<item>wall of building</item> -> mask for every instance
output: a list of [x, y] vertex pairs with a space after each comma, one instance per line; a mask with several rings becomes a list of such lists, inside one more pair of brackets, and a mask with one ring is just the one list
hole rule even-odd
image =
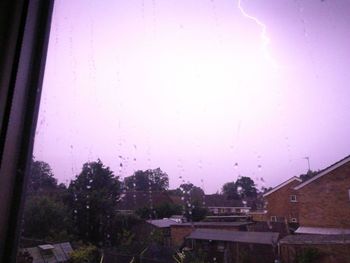
[[281, 259], [283, 263], [292, 263], [301, 261], [304, 253], [304, 259], [306, 252], [311, 250], [316, 251], [316, 259], [312, 262], [325, 263], [341, 263], [350, 262], [350, 244], [340, 244], [310, 245], [305, 245], [282, 244], [280, 247], [280, 253]]
[[259, 213], [257, 212], [250, 212], [252, 213], [247, 214], [251, 217], [252, 221], [257, 222], [263, 222], [269, 220], [267, 217], [267, 214], [264, 212]]
[[349, 162], [303, 187], [298, 190], [299, 206], [300, 206], [299, 217], [300, 226], [321, 227], [350, 228], [350, 201], [349, 197], [350, 181], [350, 162]]
[[[266, 216], [267, 220], [271, 220], [271, 216], [277, 216], [277, 221], [282, 222], [286, 220], [289, 222], [292, 222], [291, 218], [296, 218], [299, 222], [299, 211], [298, 213], [299, 205], [299, 198], [296, 191], [293, 188], [301, 182], [295, 180], [282, 187], [264, 198], [267, 203], [267, 211]], [[290, 195], [297, 195], [297, 202], [290, 202]]]

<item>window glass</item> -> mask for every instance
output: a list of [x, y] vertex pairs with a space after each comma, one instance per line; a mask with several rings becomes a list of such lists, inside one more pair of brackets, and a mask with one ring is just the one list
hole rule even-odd
[[[261, 195], [297, 174], [304, 180], [312, 177], [320, 170], [348, 155], [350, 126], [346, 124], [350, 117], [349, 105], [350, 31], [350, 2], [346, 0], [283, 1], [275, 0], [205, 0], [168, 1], [150, 0], [112, 1], [59, 0], [55, 4], [31, 172], [27, 193], [20, 246], [40, 257], [44, 255], [37, 245], [53, 244], [53, 254], [74, 250], [72, 258], [86, 252], [93, 263], [101, 259], [100, 249], [109, 248], [112, 256], [130, 262], [135, 254], [150, 260], [159, 255], [150, 248], [150, 244], [164, 244], [164, 238], [170, 234], [172, 245], [185, 238], [173, 239], [174, 229], [170, 227], [176, 220], [189, 225], [199, 222], [212, 215], [225, 215], [224, 223], [240, 218], [245, 221], [249, 212], [262, 212], [268, 203]], [[164, 247], [163, 262], [173, 258], [174, 251]], [[278, 217], [268, 215], [263, 220], [276, 222]], [[290, 202], [297, 202], [297, 195], [290, 195]]]

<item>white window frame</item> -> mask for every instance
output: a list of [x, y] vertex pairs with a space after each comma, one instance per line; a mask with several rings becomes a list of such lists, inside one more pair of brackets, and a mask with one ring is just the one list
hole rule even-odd
[[[290, 195], [290, 202], [297, 202], [297, 196], [295, 195]], [[293, 198], [294, 197], [296, 198]]]
[[271, 216], [270, 219], [271, 222], [277, 222], [277, 216]]

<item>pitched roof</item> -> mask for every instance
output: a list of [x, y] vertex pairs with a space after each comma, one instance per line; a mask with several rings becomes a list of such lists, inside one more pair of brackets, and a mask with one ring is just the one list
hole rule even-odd
[[276, 191], [292, 182], [296, 180], [297, 181], [301, 182], [303, 181], [299, 178], [295, 176], [291, 178], [275, 187], [269, 191], [264, 194], [263, 193], [263, 197], [265, 197]]
[[[52, 263], [59, 262], [65, 262], [69, 260], [69, 255], [73, 250], [69, 242], [64, 242], [66, 243], [60, 243], [48, 245], [41, 245], [36, 247], [26, 248], [22, 250], [28, 252], [33, 258], [33, 263], [37, 263], [52, 262]], [[53, 254], [49, 254], [45, 252], [42, 252], [45, 250], [51, 250]]]
[[326, 235], [343, 234], [350, 234], [350, 229], [334, 228], [330, 228], [312, 227], [306, 227], [300, 226], [295, 232], [295, 233], [302, 234], [321, 234]]
[[300, 184], [293, 189], [297, 190], [305, 186], [314, 181], [327, 174], [336, 169], [349, 162], [350, 162], [350, 155], [348, 155], [348, 156], [333, 164], [329, 166], [321, 171], [316, 175], [308, 180]]
[[226, 195], [217, 194], [214, 194], [210, 195], [205, 195], [205, 206], [208, 207], [244, 207], [244, 205], [242, 201], [240, 200], [236, 200], [228, 199]]
[[299, 234], [297, 235], [289, 235], [285, 237], [278, 242], [281, 244], [345, 244], [343, 243], [349, 244], [350, 242], [350, 236], [349, 234], [345, 235], [317, 235]]
[[254, 222], [256, 223], [247, 226], [248, 231], [253, 232], [276, 232], [280, 234], [280, 236], [285, 236], [289, 234], [288, 227], [288, 225], [284, 222]]
[[158, 191], [152, 191], [151, 193], [147, 191], [128, 191], [122, 195], [117, 205], [116, 209], [119, 210], [136, 210], [140, 208], [146, 207], [150, 207], [152, 203], [153, 207], [155, 207], [166, 203], [173, 204], [173, 202], [170, 198], [168, 194], [166, 192]]
[[193, 226], [198, 228], [203, 227], [207, 228], [210, 227], [214, 227], [212, 228], [219, 227], [236, 227], [245, 226], [253, 223], [251, 222], [188, 222], [184, 223], [178, 224], [173, 224], [177, 227], [178, 226]]
[[190, 235], [185, 238], [190, 239], [211, 240], [222, 241], [226, 241], [244, 243], [267, 244], [276, 244], [278, 240], [279, 234], [271, 232], [254, 232], [232, 231], [225, 230], [203, 229], [195, 229]]
[[173, 219], [163, 218], [165, 219], [148, 220], [146, 222], [153, 225], [154, 226], [158, 227], [159, 228], [167, 228], [171, 226], [171, 225], [180, 224], [178, 223], [174, 220]]

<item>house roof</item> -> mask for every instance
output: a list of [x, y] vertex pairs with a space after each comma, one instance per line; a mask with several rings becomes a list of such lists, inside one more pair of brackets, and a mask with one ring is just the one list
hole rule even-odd
[[190, 235], [185, 238], [189, 239], [210, 240], [222, 241], [226, 241], [243, 243], [266, 244], [276, 244], [278, 240], [279, 234], [271, 232], [254, 232], [232, 231], [226, 230], [204, 229], [195, 229]]
[[265, 197], [276, 191], [292, 182], [296, 180], [297, 181], [301, 182], [303, 181], [299, 178], [295, 176], [291, 178], [275, 187], [269, 191], [264, 194], [263, 193], [263, 197]]
[[293, 188], [296, 190], [297, 190], [307, 185], [325, 175], [336, 169], [349, 162], [350, 162], [350, 155], [333, 164], [319, 172], [318, 174], [306, 181], [302, 183], [295, 187]]
[[[61, 243], [46, 245], [48, 244], [37, 246], [38, 247], [25, 248], [23, 249], [24, 253], [25, 251], [29, 253], [33, 258], [33, 263], [38, 263], [53, 262], [51, 263], [60, 262], [65, 262], [69, 260], [69, 255], [73, 250], [69, 242], [64, 242], [66, 243]], [[52, 252], [52, 254], [48, 254], [43, 251], [49, 249], [49, 247]]]
[[205, 227], [218, 227], [216, 226], [223, 227], [236, 227], [248, 225], [253, 223], [251, 222], [187, 222], [185, 223], [178, 224], [175, 226], [186, 226]]
[[226, 195], [217, 194], [214, 194], [210, 195], [205, 195], [205, 206], [208, 207], [238, 207], [240, 208], [245, 206], [241, 200], [236, 200], [228, 199]]
[[280, 234], [280, 236], [285, 236], [289, 234], [288, 225], [284, 222], [254, 222], [256, 223], [247, 226], [248, 231], [253, 232], [276, 232]]
[[289, 235], [280, 240], [280, 244], [342, 244], [347, 243], [345, 244], [350, 244], [350, 236], [349, 234], [343, 235], [311, 235], [303, 234], [299, 235]]
[[136, 210], [140, 208], [146, 207], [150, 207], [151, 205], [151, 198], [152, 200], [153, 207], [155, 207], [166, 203], [173, 204], [173, 201], [172, 201], [167, 193], [162, 191], [152, 191], [151, 193], [147, 191], [129, 191], [123, 194], [122, 194], [116, 208], [118, 210]]
[[311, 227], [306, 227], [300, 226], [295, 232], [295, 233], [300, 234], [313, 234], [332, 235], [337, 235], [346, 234], [350, 234], [350, 229], [333, 228], [329, 228]]
[[154, 226], [158, 227], [159, 228], [166, 228], [171, 227], [169, 226], [176, 224], [180, 224], [178, 223], [173, 219], [163, 218], [165, 219], [148, 220], [146, 222], [153, 225]]

